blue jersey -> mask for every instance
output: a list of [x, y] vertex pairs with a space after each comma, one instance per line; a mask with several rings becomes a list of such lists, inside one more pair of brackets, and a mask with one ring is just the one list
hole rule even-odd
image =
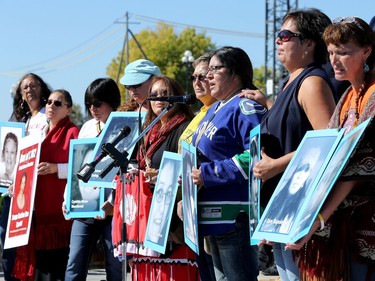
[[235, 96], [225, 103], [219, 103], [211, 107], [204, 118], [193, 136], [193, 143], [197, 148], [197, 154], [200, 165], [204, 186], [198, 194], [198, 218], [200, 229], [200, 235], [209, 235], [225, 233], [234, 229], [236, 217], [240, 211], [248, 211], [248, 180], [247, 173], [237, 161], [235, 156], [241, 154], [245, 151], [249, 150], [249, 145], [250, 131], [259, 124], [263, 116], [267, 112], [265, 108], [251, 100]]

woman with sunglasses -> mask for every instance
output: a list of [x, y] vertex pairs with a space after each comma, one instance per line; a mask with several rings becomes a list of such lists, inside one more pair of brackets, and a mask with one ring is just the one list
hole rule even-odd
[[[326, 73], [320, 66], [325, 63], [328, 56], [322, 36], [323, 31], [328, 24], [326, 20], [327, 16], [316, 9], [295, 10], [286, 14], [283, 19], [283, 25], [276, 39], [278, 59], [288, 71], [289, 75], [284, 80], [277, 94], [277, 98], [268, 113], [262, 121], [261, 128], [261, 142], [262, 146], [261, 159], [253, 169], [254, 175], [262, 180], [261, 197], [261, 207], [265, 208], [281, 177], [305, 133], [309, 130], [326, 128], [335, 106], [332, 83]], [[274, 255], [279, 275], [283, 281], [299, 280], [299, 272], [296, 260], [293, 255], [292, 251], [284, 251], [285, 245], [276, 242], [273, 246]]]
[[14, 276], [22, 280], [35, 276], [35, 280], [63, 280], [69, 251], [69, 241], [71, 229], [71, 222], [65, 220], [60, 207], [62, 203], [66, 182], [68, 157], [70, 140], [78, 137], [79, 128], [71, 122], [69, 116], [72, 111], [72, 99], [70, 94], [67, 90], [60, 89], [52, 92], [48, 98], [46, 106], [46, 115], [48, 123], [44, 131], [45, 136], [41, 143], [40, 158], [38, 166], [38, 174], [36, 192], [34, 202], [34, 212], [32, 228], [30, 232], [29, 245], [17, 248], [17, 255], [14, 270]]
[[211, 251], [216, 280], [257, 280], [258, 272], [258, 247], [250, 245], [250, 235], [248, 209], [248, 172], [243, 169], [240, 162], [249, 162], [249, 157], [240, 160], [235, 157], [249, 149], [250, 139], [250, 131], [259, 124], [266, 111], [265, 108], [253, 101], [246, 99], [241, 99], [238, 95], [244, 89], [254, 89], [252, 64], [247, 54], [240, 48], [227, 46], [216, 50], [211, 57], [208, 68], [207, 78], [212, 96], [221, 102], [212, 105], [194, 133], [192, 143], [197, 149], [197, 156], [199, 169], [192, 167], [192, 180], [198, 187], [198, 232], [201, 237], [205, 236]]
[[[211, 94], [209, 82], [206, 76], [207, 75], [209, 63], [212, 53], [205, 53], [193, 62], [194, 72], [190, 77], [196, 97], [203, 105], [200, 110], [189, 124], [182, 134], [179, 141], [179, 150], [181, 153], [181, 142], [183, 140], [190, 144], [192, 140], [192, 137], [200, 122], [204, 117], [211, 106], [217, 101]], [[205, 252], [203, 237], [201, 237], [199, 241], [199, 255], [196, 255], [196, 261], [198, 265], [200, 277], [202, 281], [208, 281], [215, 280], [214, 272], [211, 255]], [[178, 204], [177, 212], [181, 220], [183, 220], [182, 210], [183, 212], [183, 203], [181, 200]]]
[[[164, 151], [178, 152], [178, 140], [188, 124], [194, 116], [192, 109], [188, 104], [175, 103], [172, 107], [149, 131], [144, 137], [144, 141], [137, 154], [138, 166], [141, 172], [137, 171], [133, 174], [128, 173], [127, 192], [127, 206], [129, 213], [127, 213], [127, 228], [128, 254], [134, 254], [130, 263], [132, 270], [132, 280], [196, 280], [198, 273], [197, 268], [193, 261], [195, 257], [193, 252], [183, 243], [183, 237], [177, 235], [177, 226], [181, 225], [177, 216], [173, 215], [170, 226], [166, 251], [163, 255], [143, 246], [146, 227], [151, 216], [150, 212], [151, 200], [159, 201], [169, 205], [172, 199], [168, 197], [169, 191], [165, 190], [165, 196], [161, 197], [155, 194], [154, 185], [158, 176], [166, 177], [170, 179], [177, 179], [179, 175], [159, 174], [159, 169]], [[172, 78], [161, 76], [154, 79], [150, 89], [150, 97], [184, 96], [184, 91], [181, 85]], [[146, 115], [144, 127], [152, 123], [170, 103], [163, 101], [150, 101], [148, 111]], [[129, 190], [132, 183], [136, 183], [141, 181], [140, 194], [135, 194], [136, 190]], [[154, 219], [149, 225], [161, 225], [165, 220]], [[117, 192], [121, 187], [117, 184]]]
[[[310, 255], [304, 255], [303, 266], [306, 279], [310, 278], [314, 280], [375, 280], [375, 273], [374, 269], [375, 257], [374, 251], [375, 245], [374, 235], [375, 229], [375, 224], [373, 219], [375, 215], [374, 176], [374, 145], [375, 141], [373, 133], [360, 142], [360, 147], [356, 151], [340, 176], [339, 180], [331, 191], [320, 212], [320, 218], [315, 221], [308, 235], [296, 244], [287, 245], [291, 249], [299, 249], [305, 245], [301, 251]], [[351, 84], [340, 100], [329, 123], [329, 128], [344, 128], [348, 132], [366, 120], [374, 115], [375, 101], [375, 75], [374, 71], [375, 57], [375, 35], [370, 26], [360, 18], [354, 17], [336, 19], [324, 32], [323, 37], [328, 49], [330, 60], [335, 72], [336, 80], [348, 80]], [[327, 221], [330, 226], [329, 237], [323, 240], [312, 239], [305, 244], [316, 230]]]
[[[107, 278], [110, 281], [121, 280], [122, 272], [121, 262], [113, 255], [112, 236], [112, 195], [111, 189], [105, 188], [105, 202], [101, 207], [105, 212], [105, 217], [101, 217], [84, 219], [74, 219], [71, 233], [69, 258], [65, 275], [65, 280], [85, 280], [87, 277], [88, 269], [92, 253], [99, 238], [102, 243], [105, 255], [105, 266]], [[99, 136], [111, 112], [116, 111], [120, 104], [121, 100], [119, 88], [114, 80], [110, 78], [99, 78], [92, 81], [85, 91], [85, 108], [88, 115], [91, 119], [84, 123], [79, 133], [78, 138], [93, 138]], [[68, 212], [64, 201], [62, 208], [64, 213]]]

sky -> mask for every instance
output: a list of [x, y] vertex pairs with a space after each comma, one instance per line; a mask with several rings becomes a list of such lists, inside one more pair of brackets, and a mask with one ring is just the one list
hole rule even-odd
[[[0, 0], [0, 122], [9, 120], [12, 110], [11, 88], [25, 73], [33, 72], [39, 75], [54, 89], [64, 88], [72, 94], [73, 102], [79, 104], [83, 109], [84, 92], [88, 85], [97, 78], [106, 77], [106, 68], [122, 49], [126, 28], [124, 15], [129, 14], [129, 29], [135, 34], [144, 29], [155, 30], [157, 20], [162, 20], [174, 26], [176, 33], [189, 26], [196, 27], [198, 32], [205, 32], [218, 47], [229, 45], [242, 48], [246, 51], [255, 67], [261, 67], [265, 61], [265, 1], [235, 0], [202, 1], [160, 0], [156, 1], [142, 0], [133, 1], [129, 0], [31, 0]], [[314, 7], [320, 9], [332, 19], [342, 16], [357, 16], [369, 22], [374, 15], [373, 0], [298, 0], [298, 8]], [[201, 54], [193, 54], [196, 58]]]

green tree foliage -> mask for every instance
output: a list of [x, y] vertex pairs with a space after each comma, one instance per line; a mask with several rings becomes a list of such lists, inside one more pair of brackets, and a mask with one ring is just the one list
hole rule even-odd
[[[163, 74], [177, 80], [185, 88], [187, 76], [186, 66], [181, 61], [185, 50], [190, 50], [196, 59], [205, 52], [215, 49], [215, 45], [211, 41], [211, 37], [206, 37], [204, 33], [197, 33], [194, 28], [187, 28], [183, 30], [178, 34], [174, 31], [173, 26], [159, 22], [155, 30], [145, 29], [134, 35], [148, 59], [160, 67]], [[113, 59], [107, 68], [107, 75], [116, 80], [121, 59], [123, 63], [120, 75], [122, 77], [125, 65], [125, 56], [126, 52], [124, 52], [124, 57], [121, 57], [123, 51], [120, 51], [117, 57]], [[129, 54], [128, 63], [141, 58], [145, 58], [133, 38], [129, 38]], [[125, 95], [125, 90], [123, 86], [119, 84], [123, 99]], [[188, 92], [192, 93], [191, 83], [190, 82]], [[189, 76], [192, 69], [189, 69]]]
[[265, 71], [265, 67], [263, 66], [260, 67], [262, 68], [254, 68], [253, 74], [253, 78], [254, 84], [258, 89], [264, 93], [265, 91], [265, 76], [264, 78]]
[[83, 115], [81, 110], [81, 106], [78, 104], [73, 104], [72, 109], [72, 114], [71, 112], [70, 117], [71, 121], [79, 127], [81, 127], [86, 120], [85, 119]]

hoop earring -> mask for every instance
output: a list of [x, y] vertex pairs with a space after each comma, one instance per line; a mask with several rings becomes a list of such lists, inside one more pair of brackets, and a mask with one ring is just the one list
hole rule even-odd
[[25, 109], [25, 100], [22, 99], [20, 102], [20, 105], [21, 109]]
[[366, 63], [364, 63], [364, 67], [363, 68], [365, 73], [369, 72], [370, 68], [369, 70], [369, 65]]

